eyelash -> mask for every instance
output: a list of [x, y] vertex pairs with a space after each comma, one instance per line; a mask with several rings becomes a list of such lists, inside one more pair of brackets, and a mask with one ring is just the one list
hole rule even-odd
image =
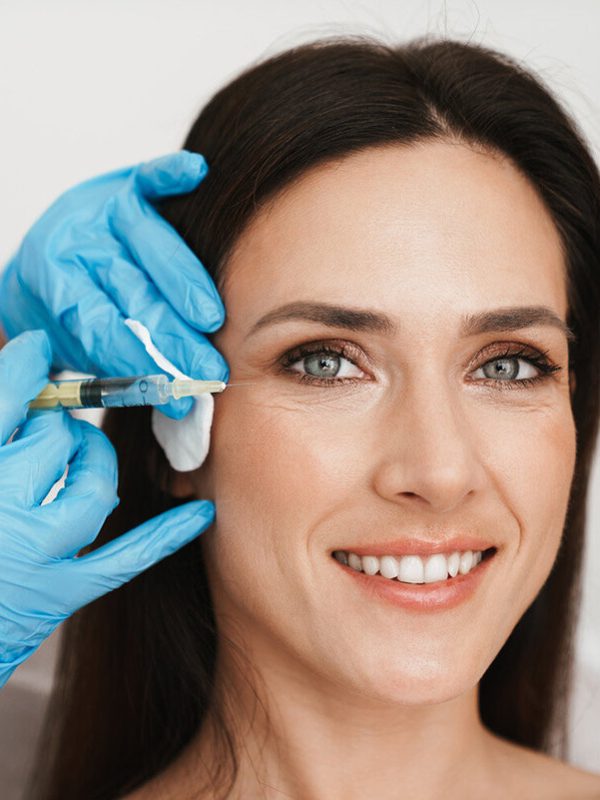
[[[288, 368], [311, 355], [324, 354], [341, 356], [360, 369], [360, 365], [355, 362], [355, 351], [346, 344], [336, 345], [330, 342], [317, 342], [299, 346], [288, 352], [280, 359], [283, 371], [291, 375], [301, 382], [318, 386], [330, 386], [334, 384], [353, 384], [363, 382], [364, 378], [320, 378], [306, 374], [302, 374]], [[488, 378], [478, 381], [502, 390], [523, 389], [548, 379], [553, 374], [563, 369], [549, 359], [547, 351], [536, 351], [532, 352], [527, 348], [521, 346], [515, 350], [515, 346], [507, 345], [504, 351], [495, 355], [476, 368], [478, 369], [497, 360], [509, 359], [523, 359], [539, 370], [541, 374], [531, 378], [504, 380]], [[350, 354], [354, 355], [353, 359]]]

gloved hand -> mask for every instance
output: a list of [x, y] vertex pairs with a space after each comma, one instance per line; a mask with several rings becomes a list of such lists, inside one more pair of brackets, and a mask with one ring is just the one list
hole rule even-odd
[[[91, 179], [67, 191], [43, 214], [26, 235], [18, 251], [0, 277], [0, 323], [10, 338], [29, 329], [45, 329], [52, 343], [55, 371], [66, 369], [102, 377], [162, 373], [141, 342], [124, 323], [124, 318], [135, 318], [147, 328], [157, 349], [181, 371], [193, 378], [228, 381], [229, 373], [227, 362], [200, 332], [215, 332], [225, 321], [225, 308], [213, 282], [199, 260], [149, 202], [153, 198], [190, 192], [198, 186], [208, 170], [204, 157], [184, 150], [140, 165], [119, 170]], [[178, 420], [187, 414], [195, 401], [189, 396], [158, 407], [168, 416]]]
[[[67, 410], [34, 412], [27, 420], [27, 405], [47, 383], [52, 357], [50, 342], [43, 330], [32, 330], [16, 337], [0, 350], [0, 687], [5, 683], [17, 666], [29, 657], [60, 623], [82, 606], [116, 588], [192, 540], [212, 523], [215, 511], [213, 502], [207, 500], [188, 502], [155, 517], [87, 555], [76, 558], [75, 554], [94, 540], [108, 514], [117, 506], [117, 459], [112, 445], [103, 432], [90, 423], [73, 418]], [[68, 465], [69, 470], [64, 487], [52, 502], [40, 505]], [[8, 438], [19, 427], [10, 444]]]

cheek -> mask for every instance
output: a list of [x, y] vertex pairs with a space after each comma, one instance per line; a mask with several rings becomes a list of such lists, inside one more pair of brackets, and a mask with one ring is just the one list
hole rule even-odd
[[[365, 455], [364, 437], [337, 406], [308, 402], [303, 405], [294, 400], [274, 402], [266, 397], [232, 398], [227, 406], [224, 395], [216, 405], [211, 438], [212, 470], [217, 521], [206, 538], [207, 555], [213, 576], [219, 576], [221, 584], [228, 580], [227, 593], [262, 617], [273, 612], [263, 606], [275, 593], [289, 612], [291, 604], [298, 613], [312, 593], [319, 595], [312, 564], [319, 562], [328, 545], [326, 533], [352, 504], [357, 484], [364, 485]], [[265, 578], [257, 586], [257, 575]]]
[[565, 404], [515, 415], [506, 415], [506, 428], [493, 423], [488, 430], [490, 459], [496, 464], [497, 489], [515, 521], [516, 529], [507, 548], [513, 590], [505, 596], [509, 613], [520, 617], [534, 600], [547, 578], [555, 561], [563, 531], [574, 469], [576, 452], [576, 431], [570, 407]]
[[[256, 400], [215, 409], [211, 447], [214, 454], [213, 469], [216, 503], [221, 527], [232, 530], [241, 525], [251, 533], [268, 538], [273, 531], [279, 538], [302, 539], [295, 546], [306, 546], [306, 538], [314, 524], [346, 501], [345, 493], [355, 483], [357, 466], [364, 462], [364, 439], [342, 414], [310, 404], [304, 407], [294, 402], [277, 404]], [[264, 531], [265, 525], [271, 526], [272, 530]]]

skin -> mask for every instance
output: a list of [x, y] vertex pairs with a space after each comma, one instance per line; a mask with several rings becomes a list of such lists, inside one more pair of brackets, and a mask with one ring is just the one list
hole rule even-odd
[[[270, 729], [248, 686], [246, 664], [224, 643], [219, 659], [219, 691], [241, 730], [240, 777], [232, 797], [359, 799], [407, 796], [425, 800], [482, 797], [600, 797], [600, 777], [493, 737], [480, 722], [477, 684], [548, 577], [560, 544], [575, 461], [575, 427], [571, 410], [567, 338], [559, 329], [543, 325], [520, 330], [460, 337], [460, 314], [516, 305], [546, 305], [565, 321], [567, 312], [565, 266], [556, 227], [533, 187], [507, 160], [458, 143], [430, 142], [415, 146], [380, 146], [309, 171], [261, 210], [238, 240], [221, 291], [227, 310], [226, 325], [211, 339], [231, 366], [230, 382], [248, 382], [216, 396], [210, 455], [198, 472], [179, 474], [174, 493], [214, 499], [217, 522], [202, 536], [220, 633], [238, 642], [253, 668], [252, 678], [270, 715]], [[462, 532], [480, 533], [499, 548], [492, 567], [473, 597], [453, 609], [424, 614], [394, 607], [366, 594], [331, 557], [331, 551], [412, 535], [435, 539]], [[401, 327], [398, 334], [355, 332], [299, 319], [273, 325], [246, 339], [250, 327], [265, 313], [295, 299], [383, 310]], [[482, 368], [508, 344], [542, 350], [563, 369], [530, 387], [503, 391]], [[344, 376], [363, 378], [357, 384], [314, 386], [295, 380], [299, 374], [326, 375], [313, 357], [297, 360], [286, 374], [277, 360], [299, 344], [324, 341], [355, 344], [356, 367], [342, 355], [334, 361]], [[208, 727], [160, 779], [160, 796], [167, 797], [169, 787], [193, 786], [212, 757]], [[537, 368], [519, 359], [518, 379], [540, 374]]]

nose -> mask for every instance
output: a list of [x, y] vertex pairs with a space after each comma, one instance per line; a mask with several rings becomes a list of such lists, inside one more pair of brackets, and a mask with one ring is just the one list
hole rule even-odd
[[477, 428], [456, 388], [440, 380], [438, 371], [437, 376], [419, 377], [396, 393], [389, 409], [380, 419], [378, 458], [375, 474], [375, 489], [382, 497], [400, 504], [409, 504], [440, 513], [450, 512], [460, 505], [470, 494], [476, 494], [485, 484], [485, 471], [478, 445], [478, 433]]

